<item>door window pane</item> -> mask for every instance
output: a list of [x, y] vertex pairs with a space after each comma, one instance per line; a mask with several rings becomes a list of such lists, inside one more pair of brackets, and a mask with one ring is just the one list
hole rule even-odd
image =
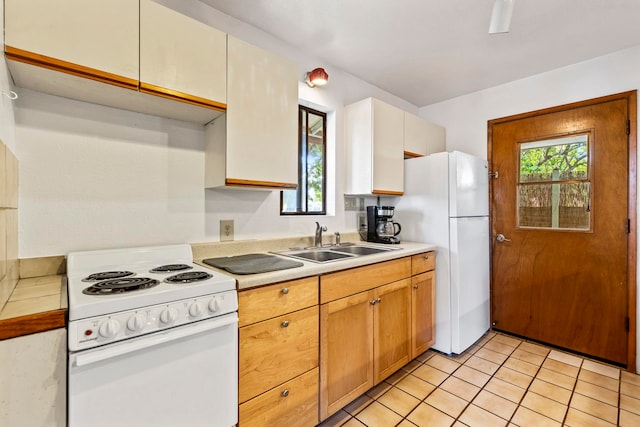
[[591, 194], [589, 163], [589, 134], [581, 134], [566, 137], [530, 142], [520, 144], [520, 156], [518, 194], [518, 226], [542, 228], [586, 230], [590, 230]]

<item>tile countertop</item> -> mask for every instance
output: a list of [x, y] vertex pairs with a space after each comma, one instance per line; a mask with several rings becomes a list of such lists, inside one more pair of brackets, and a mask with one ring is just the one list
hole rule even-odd
[[[405, 242], [392, 246], [399, 249], [376, 254], [361, 256], [339, 261], [323, 263], [317, 263], [279, 255], [284, 258], [302, 262], [304, 266], [265, 273], [243, 275], [231, 274], [224, 270], [217, 269], [203, 263], [203, 259], [252, 253], [268, 253], [272, 251], [278, 251], [311, 246], [310, 240], [277, 239], [279, 240], [261, 241], [261, 245], [249, 241], [229, 242], [209, 244], [193, 244], [194, 261], [212, 270], [231, 276], [236, 279], [238, 290], [242, 290], [265, 285], [347, 269], [395, 259], [435, 250], [437, 246], [427, 243]], [[375, 245], [381, 246], [377, 244], [359, 241], [357, 234], [352, 235], [343, 235], [342, 243], [349, 242], [357, 244]]]

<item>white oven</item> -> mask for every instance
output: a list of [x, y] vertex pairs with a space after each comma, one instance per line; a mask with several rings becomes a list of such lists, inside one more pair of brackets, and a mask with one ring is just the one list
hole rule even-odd
[[[176, 246], [120, 250], [98, 251], [68, 254], [69, 292], [68, 427], [229, 427], [237, 424], [238, 392], [238, 333], [237, 296], [234, 279], [192, 263], [190, 246]], [[176, 273], [177, 267], [186, 271]], [[191, 282], [196, 275], [200, 279]]]

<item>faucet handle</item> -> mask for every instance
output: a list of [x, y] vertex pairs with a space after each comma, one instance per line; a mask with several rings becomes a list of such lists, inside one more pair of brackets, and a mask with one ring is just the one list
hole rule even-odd
[[340, 243], [340, 239], [341, 237], [339, 232], [336, 232], [334, 233], [335, 237], [335, 245], [338, 246], [339, 246], [341, 242]]

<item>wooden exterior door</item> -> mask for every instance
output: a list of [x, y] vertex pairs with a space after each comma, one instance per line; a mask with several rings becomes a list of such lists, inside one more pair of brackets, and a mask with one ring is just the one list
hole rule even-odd
[[630, 367], [634, 366], [635, 344], [635, 159], [636, 91], [491, 121], [489, 125], [489, 165], [495, 177], [491, 181], [492, 270], [492, 320], [494, 328]]

